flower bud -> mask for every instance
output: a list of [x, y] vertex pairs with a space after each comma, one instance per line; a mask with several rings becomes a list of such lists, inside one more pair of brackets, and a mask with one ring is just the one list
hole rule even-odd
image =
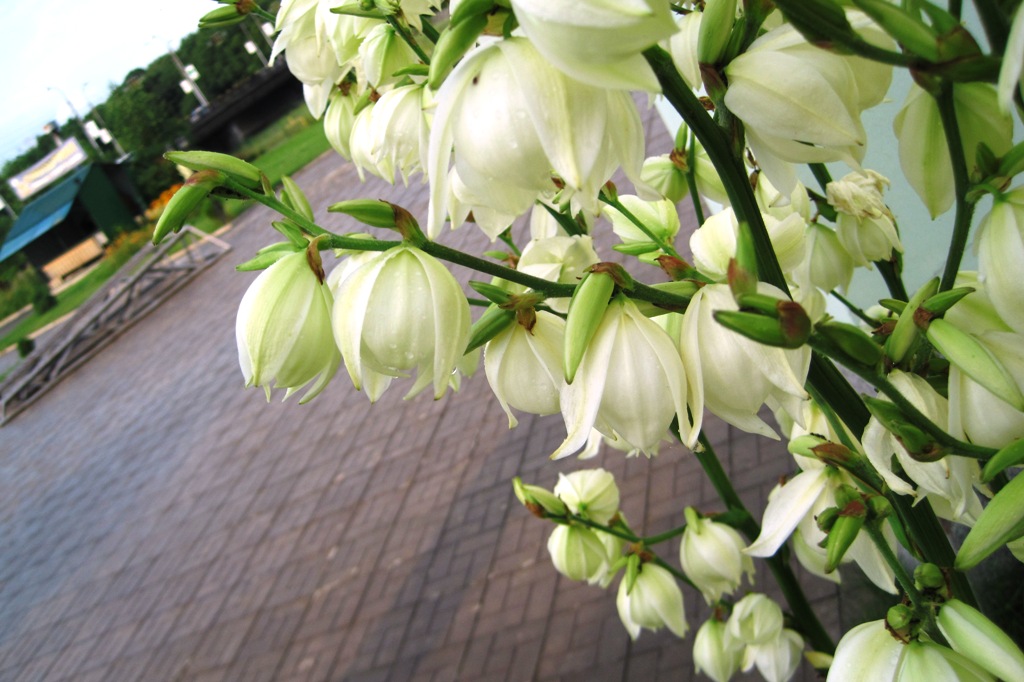
[[434, 90], [438, 89], [453, 67], [475, 43], [488, 24], [487, 14], [482, 13], [468, 16], [459, 21], [455, 21], [454, 16], [451, 24], [442, 32], [435, 46], [429, 67], [428, 85]]
[[619, 510], [620, 495], [613, 474], [601, 468], [575, 471], [567, 475], [559, 473], [559, 480], [554, 489], [554, 493], [562, 500], [573, 513], [596, 523], [607, 525]]
[[731, 37], [733, 26], [736, 20], [737, 0], [708, 0], [705, 5], [700, 24], [697, 51], [698, 60], [700, 64], [712, 65], [716, 64], [723, 58]]
[[362, 61], [367, 82], [376, 89], [395, 83], [400, 79], [394, 73], [405, 67], [418, 63], [419, 59], [405, 40], [401, 38], [393, 27], [384, 22], [371, 29], [359, 47], [359, 54]]
[[936, 622], [942, 634], [954, 650], [993, 675], [1003, 680], [1024, 680], [1024, 654], [1014, 641], [1001, 629], [978, 610], [963, 602], [956, 599], [951, 599], [941, 606]]
[[867, 509], [863, 502], [859, 500], [853, 500], [840, 509], [836, 518], [828, 532], [826, 543], [826, 563], [824, 569], [827, 574], [835, 570], [856, 539], [866, 519]]
[[918, 308], [927, 299], [934, 295], [938, 289], [940, 279], [936, 277], [925, 283], [911, 298], [900, 314], [892, 332], [886, 342], [885, 348], [887, 356], [895, 363], [899, 363], [904, 360], [918, 337], [919, 330], [915, 322], [915, 314]]
[[705, 674], [717, 682], [727, 682], [740, 668], [743, 651], [742, 647], [728, 645], [725, 637], [725, 623], [713, 618], [706, 621], [698, 630], [695, 636], [693, 646], [693, 658], [696, 672]]
[[1020, 504], [1024, 496], [1024, 475], [1017, 475], [993, 497], [979, 517], [964, 540], [957, 554], [954, 566], [957, 570], [964, 571], [971, 569], [992, 553], [1008, 542], [1024, 536], [1024, 505]]
[[165, 207], [154, 229], [152, 240], [153, 244], [159, 244], [169, 232], [179, 232], [185, 221], [192, 212], [209, 194], [214, 189], [220, 186], [225, 176], [221, 172], [214, 170], [205, 170], [194, 173], [174, 194]]
[[560, 524], [556, 526], [548, 540], [547, 547], [556, 570], [572, 580], [582, 581], [590, 579], [607, 568], [608, 556], [605, 548], [593, 530], [580, 526]]
[[971, 661], [952, 650], [929, 641], [917, 640], [907, 644], [899, 672], [899, 680], [919, 680], [931, 682], [994, 682], [994, 678]]
[[197, 171], [209, 170], [217, 171], [247, 187], [254, 189], [261, 187], [261, 172], [255, 166], [233, 156], [216, 152], [202, 151], [173, 151], [165, 153], [164, 157], [173, 163]]
[[1013, 466], [1020, 466], [1024, 461], [1024, 437], [1014, 441], [997, 452], [985, 465], [982, 472], [982, 481], [987, 483], [998, 474], [1007, 468]]
[[232, 3], [217, 8], [207, 13], [200, 18], [198, 24], [198, 29], [211, 29], [227, 27], [240, 23], [246, 19], [247, 13], [241, 12], [241, 3], [237, 4]]
[[718, 601], [724, 594], [733, 592], [738, 588], [745, 573], [749, 582], [753, 583], [754, 571], [753, 559], [742, 552], [747, 543], [738, 532], [731, 527], [708, 518], [700, 518], [692, 507], [686, 507], [687, 524], [680, 543], [680, 561], [683, 571], [698, 586], [708, 605]]
[[384, 228], [392, 228], [396, 227], [395, 206], [383, 200], [361, 199], [353, 199], [335, 203], [328, 207], [328, 212], [342, 213], [348, 215], [369, 226]]
[[518, 476], [513, 479], [513, 487], [516, 497], [522, 504], [535, 513], [540, 509], [549, 514], [557, 516], [564, 516], [567, 510], [566, 505], [550, 491], [537, 485], [524, 484]]
[[685, 619], [682, 593], [678, 584], [670, 572], [654, 563], [645, 563], [641, 568], [630, 590], [625, 577], [620, 583], [616, 603], [620, 619], [634, 641], [643, 627], [655, 631], [665, 626], [678, 637], [685, 637], [688, 628]]
[[566, 324], [563, 363], [563, 371], [566, 382], [572, 383], [584, 354], [601, 322], [615, 285], [614, 279], [608, 272], [589, 272], [576, 288], [570, 303]]
[[876, 682], [901, 679], [897, 677], [907, 646], [888, 631], [885, 620], [875, 620], [858, 625], [848, 631], [838, 643], [833, 660], [828, 673], [828, 682]]
[[1024, 396], [1014, 376], [977, 337], [961, 330], [943, 319], [936, 319], [931, 321], [927, 331], [928, 340], [954, 365], [983, 387], [1018, 411], [1024, 411]]
[[777, 637], [770, 641], [762, 644], [748, 646], [744, 658], [749, 668], [751, 658], [766, 682], [786, 682], [791, 679], [800, 662], [804, 644], [803, 638], [795, 631], [787, 628], [782, 630]]
[[317, 377], [317, 381], [304, 395], [300, 402], [305, 403], [318, 395], [333, 377], [340, 363], [338, 350], [330, 340], [330, 311], [333, 301], [329, 288], [311, 267], [305, 250], [281, 258], [256, 278], [243, 297], [239, 307], [236, 324], [236, 336], [240, 366], [247, 385], [264, 387], [269, 401], [271, 386], [287, 388], [286, 398]]
[[829, 321], [815, 325], [815, 332], [824, 337], [847, 355], [850, 360], [869, 367], [874, 367], [881, 361], [883, 354], [881, 347], [860, 328], [850, 324], [834, 321]]
[[829, 204], [837, 210], [836, 232], [839, 239], [857, 266], [870, 267], [872, 261], [888, 261], [894, 251], [902, 253], [903, 249], [894, 222], [892, 214], [882, 199], [882, 189], [889, 184], [889, 180], [872, 170], [847, 174], [840, 181], [828, 183], [826, 190]]

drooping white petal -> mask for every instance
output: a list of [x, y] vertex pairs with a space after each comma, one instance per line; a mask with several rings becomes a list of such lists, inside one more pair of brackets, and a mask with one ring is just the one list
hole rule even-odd
[[770, 494], [762, 521], [762, 530], [756, 541], [744, 550], [749, 556], [764, 557], [772, 556], [786, 540], [815, 503], [827, 486], [830, 473], [827, 467], [815, 470], [801, 472], [781, 486], [776, 486]]

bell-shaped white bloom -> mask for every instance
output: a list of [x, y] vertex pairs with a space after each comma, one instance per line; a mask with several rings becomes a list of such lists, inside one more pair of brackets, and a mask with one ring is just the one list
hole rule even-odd
[[688, 384], [682, 361], [670, 337], [657, 323], [645, 317], [631, 300], [620, 294], [608, 306], [580, 363], [574, 382], [564, 385], [560, 397], [561, 411], [569, 434], [551, 458], [564, 457], [577, 451], [585, 445], [593, 428], [614, 439], [620, 439], [632, 449], [649, 454], [656, 453], [673, 420], [677, 419], [682, 442], [692, 448], [700, 428], [702, 407], [699, 394], [691, 395], [692, 422], [687, 408]]
[[[738, 231], [738, 221], [732, 209], [728, 208], [708, 218], [701, 227], [691, 235], [690, 244], [695, 266], [703, 274], [718, 282], [726, 282], [729, 261], [735, 257]], [[799, 213], [792, 213], [781, 220], [767, 214], [762, 214], [770, 240], [778, 258], [781, 269], [787, 275], [797, 269], [804, 259], [806, 250], [805, 233], [806, 222]]]
[[919, 680], [928, 680], [928, 682], [995, 682], [995, 678], [983, 669], [953, 650], [930, 641], [913, 641], [907, 644], [896, 680], [900, 682], [909, 682]]
[[[672, 244], [680, 228], [679, 217], [674, 203], [668, 200], [646, 201], [635, 195], [620, 195], [618, 199], [625, 209], [633, 215], [659, 241]], [[652, 239], [628, 217], [611, 205], [603, 207], [602, 213], [611, 222], [613, 231], [625, 245], [652, 243]]]
[[904, 657], [907, 651], [907, 645], [890, 633], [884, 620], [875, 620], [858, 625], [848, 631], [838, 643], [833, 660], [828, 672], [827, 682], [895, 682]]
[[[635, 104], [627, 92], [593, 87], [572, 79], [550, 66], [531, 44], [523, 38], [511, 38], [477, 49], [465, 57], [438, 91], [436, 111], [431, 131], [428, 174], [432, 192], [428, 231], [432, 239], [440, 233], [446, 212], [451, 214], [453, 227], [458, 227], [458, 211], [448, 205], [456, 188], [462, 204], [469, 204], [475, 215], [481, 206], [515, 218], [530, 208], [539, 197], [553, 195], [557, 189], [553, 174], [592, 213], [598, 212], [598, 192], [619, 166], [637, 185], [644, 156], [643, 130]], [[448, 168], [453, 159], [461, 189], [456, 187]]]
[[573, 580], [581, 581], [589, 580], [604, 573], [608, 566], [608, 554], [605, 546], [598, 537], [597, 533], [589, 528], [573, 525], [557, 525], [550, 536], [547, 545], [552, 562], [558, 572]]
[[[765, 401], [784, 404], [789, 411], [795, 411], [808, 396], [803, 387], [809, 367], [810, 353], [808, 348], [788, 350], [760, 344], [722, 326], [712, 317], [716, 310], [738, 310], [727, 284], [712, 284], [701, 288], [693, 297], [683, 317], [679, 348], [689, 380], [703, 387], [703, 402], [707, 409], [729, 423], [745, 431], [778, 439], [776, 432], [757, 415]], [[758, 286], [759, 293], [785, 298], [781, 291], [761, 282]]]
[[350, 376], [357, 389], [361, 389], [364, 381], [364, 367], [383, 375], [402, 376], [414, 369], [418, 372], [417, 380], [407, 396], [411, 397], [433, 382], [435, 400], [442, 397], [449, 385], [449, 378], [464, 353], [470, 335], [470, 316], [468, 303], [457, 281], [443, 265], [417, 248], [404, 244], [379, 254], [365, 263], [343, 281], [334, 305], [334, 333]]
[[[1019, 438], [1024, 438], [1024, 413], [995, 395], [973, 379], [957, 365], [951, 363], [949, 370], [948, 392], [949, 398], [949, 426], [951, 434], [965, 436], [972, 442], [999, 449]], [[1001, 331], [989, 331], [972, 335], [1005, 370], [1009, 379], [1024, 393], [1024, 336], [1018, 333]]]
[[[340, 63], [333, 49], [325, 41], [319, 40], [314, 28], [315, 16], [311, 13], [290, 26], [292, 30], [288, 32], [282, 31], [277, 40], [277, 45], [286, 46], [287, 62], [289, 70], [302, 83], [305, 100], [310, 113], [318, 120], [327, 106], [328, 98], [335, 84], [341, 80], [350, 68]], [[275, 52], [285, 49], [275, 46]]]
[[627, 590], [627, 582], [625, 578], [621, 581], [617, 595], [616, 604], [621, 621], [632, 639], [636, 639], [643, 628], [656, 631], [665, 626], [678, 637], [685, 637], [688, 628], [685, 618], [682, 592], [677, 582], [669, 571], [653, 563], [645, 563], [638, 574], [631, 590]]
[[1018, 93], [1024, 92], [1024, 81], [1021, 77], [1024, 69], [1024, 13], [1019, 6], [1014, 15], [1002, 60], [998, 81], [998, 99], [1001, 111], [1008, 115], [1012, 112], [1014, 99]]
[[889, 184], [888, 179], [873, 171], [868, 170], [848, 174], [839, 181], [828, 183], [826, 190], [828, 201], [837, 211], [836, 230], [838, 238], [856, 266], [871, 267], [871, 262], [889, 260], [893, 251], [902, 253], [903, 249], [891, 212], [882, 200], [882, 189]]
[[698, 587], [708, 604], [718, 601], [724, 594], [731, 593], [738, 588], [745, 574], [749, 583], [753, 584], [754, 568], [752, 558], [742, 552], [747, 543], [734, 528], [707, 518], [701, 518], [690, 508], [686, 508], [687, 524], [681, 539], [680, 550], [680, 563], [684, 572]]
[[769, 215], [778, 220], [782, 220], [794, 213], [798, 213], [808, 223], [811, 219], [811, 201], [806, 187], [802, 182], [797, 182], [788, 194], [781, 193], [762, 172], [756, 175], [756, 184], [754, 188], [755, 199], [762, 213]]
[[532, 208], [530, 215], [530, 234], [531, 240], [541, 240], [557, 236], [569, 236], [554, 217], [541, 205], [538, 204]]
[[[952, 165], [937, 104], [933, 97], [917, 85], [912, 85], [904, 105], [893, 120], [893, 128], [898, 139], [901, 167], [908, 181], [920, 197], [933, 218], [946, 212], [952, 205], [955, 197]], [[994, 87], [987, 83], [958, 83], [953, 86], [954, 108], [959, 126], [969, 176], [977, 169], [976, 152], [979, 143], [984, 143], [998, 156], [1005, 154], [1012, 144], [1012, 119], [1000, 112]]]
[[750, 593], [738, 601], [734, 606], [726, 625], [726, 640], [734, 645], [748, 646], [767, 643], [776, 639], [783, 630], [783, 613], [778, 604], [762, 593]]
[[518, 423], [510, 408], [533, 414], [546, 415], [559, 412], [559, 394], [563, 379], [561, 363], [565, 322], [561, 318], [545, 311], [537, 311], [535, 325], [529, 330], [516, 322], [493, 338], [485, 347], [485, 371], [489, 384], [509, 418], [509, 427], [514, 428]]
[[691, 89], [698, 90], [704, 86], [697, 52], [701, 21], [703, 16], [702, 12], [693, 11], [677, 18], [678, 32], [672, 35], [668, 42], [668, 50], [679, 74]]
[[843, 245], [835, 231], [817, 222], [807, 224], [806, 239], [806, 252], [804, 261], [794, 272], [794, 279], [800, 287], [814, 287], [826, 292], [837, 289], [845, 293], [852, 279], [855, 266], [854, 260]]
[[365, 181], [365, 170], [383, 179], [387, 175], [377, 167], [377, 155], [372, 132], [373, 118], [373, 109], [375, 105], [371, 104], [363, 108], [354, 118], [352, 125], [349, 141], [350, 158], [357, 170], [361, 181]]
[[367, 84], [378, 90], [384, 86], [393, 84], [405, 76], [396, 76], [395, 72], [403, 68], [419, 63], [419, 58], [405, 40], [398, 35], [394, 27], [385, 23], [379, 23], [367, 33], [359, 48], [359, 54]]
[[310, 267], [305, 250], [283, 257], [259, 275], [247, 290], [240, 303], [236, 323], [236, 337], [240, 366], [247, 386], [263, 386], [269, 401], [271, 386], [287, 388], [286, 398], [317, 377], [316, 382], [304, 395], [300, 402], [305, 403], [320, 393], [332, 379], [340, 364], [340, 354], [330, 341], [332, 296], [329, 288]]
[[979, 274], [983, 278], [986, 291], [993, 305], [1007, 325], [1019, 333], [1024, 333], [1024, 290], [1020, 282], [1020, 264], [1024, 262], [1024, 187], [1019, 187], [1002, 196], [995, 197], [991, 212], [981, 222], [975, 244], [979, 258]]
[[358, 97], [353, 87], [344, 91], [340, 89], [335, 89], [330, 96], [324, 116], [324, 133], [333, 149], [345, 158], [351, 160], [350, 139], [356, 116], [355, 108]]
[[[776, 186], [787, 193], [795, 184], [797, 176], [789, 164], [843, 161], [855, 168], [863, 156], [866, 136], [860, 117], [861, 111], [881, 101], [891, 79], [891, 68], [821, 50], [807, 42], [791, 24], [785, 24], [767, 32], [752, 43], [748, 50], [729, 63], [725, 70], [729, 85], [725, 98], [726, 105], [746, 125], [747, 141], [760, 165]], [[852, 24], [871, 42], [892, 45], [892, 41], [860, 16]]]
[[693, 658], [696, 672], [706, 675], [717, 682], [728, 682], [733, 675], [739, 671], [742, 660], [743, 648], [727, 641], [725, 634], [726, 623], [713, 619], [709, 619], [698, 630], [694, 638], [693, 649]]
[[383, 94], [371, 109], [369, 131], [376, 168], [382, 172], [384, 179], [394, 183], [395, 172], [399, 171], [406, 186], [411, 173], [425, 169], [429, 135], [429, 126], [424, 110], [429, 104], [429, 90], [423, 85], [412, 84], [395, 88]]
[[521, 29], [546, 59], [572, 78], [598, 87], [659, 92], [660, 87], [653, 71], [640, 53], [676, 32], [676, 26], [668, 4], [658, 0], [624, 0], [617, 2], [605, 0], [510, 0]]
[[[873, 416], [864, 431], [863, 445], [869, 460], [890, 487], [897, 493], [918, 496], [927, 495], [945, 499], [949, 503], [954, 520], [976, 518], [982, 509], [973, 488], [980, 478], [980, 469], [976, 460], [949, 454], [936, 462], [921, 462], [914, 460], [896, 438]], [[949, 430], [949, 408], [947, 400], [936, 392], [924, 379], [916, 375], [894, 370], [889, 375], [889, 381], [910, 402], [942, 430]], [[906, 475], [918, 488], [893, 472], [890, 462], [894, 454]]]
[[792, 677], [801, 661], [804, 644], [803, 638], [796, 632], [790, 629], [782, 629], [778, 636], [771, 640], [760, 644], [747, 645], [743, 655], [743, 670], [747, 671], [755, 666], [767, 682], [785, 682]]
[[576, 471], [569, 474], [559, 474], [559, 480], [553, 491], [566, 505], [573, 514], [583, 516], [596, 523], [607, 524], [619, 511], [620, 494], [612, 474], [603, 468]]

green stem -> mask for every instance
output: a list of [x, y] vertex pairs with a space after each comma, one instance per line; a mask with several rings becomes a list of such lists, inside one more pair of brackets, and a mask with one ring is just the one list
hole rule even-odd
[[386, 14], [385, 19], [392, 27], [399, 36], [407, 43], [423, 64], [430, 65], [430, 59], [401, 22], [393, 15]]
[[807, 164], [823, 193], [827, 191], [827, 186], [832, 180], [831, 175], [826, 165], [822, 163]]
[[909, 295], [906, 289], [896, 264], [892, 261], [875, 261], [874, 263], [883, 279], [892, 297], [898, 300], [905, 301], [909, 301]]
[[939, 291], [946, 291], [952, 288], [963, 257], [971, 225], [975, 204], [967, 200], [969, 185], [966, 160], [958, 122], [956, 116], [952, 84], [945, 82], [936, 98], [952, 165], [954, 180], [956, 208], [953, 233]]
[[601, 191], [599, 195], [600, 200], [607, 204], [615, 209], [630, 221], [666, 254], [678, 258], [678, 254], [670, 243], [654, 234], [645, 224], [630, 211], [616, 198], [611, 196], [606, 191]]
[[258, 16], [272, 23], [272, 24], [276, 23], [276, 18], [275, 14], [269, 12], [263, 9], [257, 5], [255, 5], [250, 13], [254, 15]]
[[879, 324], [878, 320], [872, 318], [862, 309], [854, 304], [836, 291], [834, 290], [829, 293], [832, 296], [842, 303], [851, 313], [870, 326], [875, 327]]
[[691, 129], [689, 133], [690, 140], [687, 153], [687, 165], [686, 178], [691, 200], [697, 220], [698, 227], [702, 225], [705, 221], [702, 202], [697, 186], [695, 164], [696, 166], [696, 148], [697, 140]]
[[883, 559], [894, 572], [896, 579], [903, 588], [908, 597], [915, 607], [920, 608], [923, 604], [923, 598], [916, 586], [913, 579], [896, 556], [877, 524], [873, 522], [867, 522], [863, 528], [878, 550]]
[[521, 256], [521, 251], [514, 242], [511, 236], [511, 228], [506, 228], [503, 232], [499, 234], [499, 238], [509, 247], [513, 254], [517, 257]]
[[437, 30], [429, 20], [429, 16], [424, 15], [419, 18], [421, 19], [422, 33], [425, 37], [433, 43], [436, 44], [439, 39], [439, 33]]
[[775, 286], [788, 295], [789, 290], [773, 248], [741, 158], [737, 155], [722, 129], [718, 127], [693, 93], [679, 75], [668, 53], [657, 46], [644, 51], [644, 56], [653, 69], [662, 87], [663, 94], [679, 113], [701, 143], [720, 176], [732, 207], [739, 221], [749, 223], [754, 239], [760, 279]]

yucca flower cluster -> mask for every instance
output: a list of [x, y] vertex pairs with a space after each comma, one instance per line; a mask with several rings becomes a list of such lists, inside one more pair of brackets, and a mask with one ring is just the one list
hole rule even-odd
[[[196, 172], [168, 204], [153, 236], [158, 242], [211, 192], [247, 196], [282, 213], [274, 226], [286, 239], [259, 252], [242, 269], [261, 270], [240, 304], [236, 333], [244, 384], [321, 396], [343, 361], [352, 384], [376, 401], [394, 382], [408, 379], [407, 398], [428, 388], [438, 400], [483, 362], [487, 380], [513, 428], [520, 413], [561, 416], [566, 436], [551, 457], [656, 454], [671, 440], [695, 450], [725, 509], [680, 509], [685, 525], [647, 535], [629, 524], [613, 477], [601, 468], [566, 473], [552, 490], [515, 480], [514, 492], [529, 511], [555, 525], [547, 546], [556, 571], [603, 588], [619, 580], [615, 604], [628, 635], [663, 628], [686, 637], [681, 582], [695, 586], [714, 613], [694, 637], [697, 669], [719, 682], [755, 667], [768, 681], [790, 679], [804, 656], [833, 680], [1024, 678], [1021, 650], [978, 610], [966, 573], [1003, 545], [1024, 556], [1024, 477], [1011, 477], [1024, 458], [1024, 188], [1024, 144], [1014, 139], [1014, 117], [1021, 118], [1024, 13], [1016, 3], [976, 0], [981, 28], [962, 23], [959, 3], [815, 0], [574, 0], [385, 0], [341, 5], [323, 0], [285, 0], [276, 16], [275, 56], [283, 53], [332, 145], [363, 174], [429, 184], [429, 205], [416, 217], [398, 205], [367, 199], [333, 205], [353, 226], [345, 235], [325, 230], [294, 182], [276, 194], [257, 168], [231, 157], [198, 151], [168, 156]], [[702, 431], [706, 411], [744, 431], [787, 442], [794, 472], [774, 487], [764, 509], [746, 509]], [[840, 565], [855, 566], [894, 600], [888, 619], [856, 626], [835, 647], [793, 575], [786, 546], [810, 574], [838, 582]], [[902, 103], [892, 122], [901, 169], [868, 168], [873, 138], [861, 115], [886, 99]], [[645, 100], [661, 102], [683, 119], [670, 149], [648, 149], [640, 114]], [[902, 263], [921, 259], [905, 236], [923, 229], [948, 248], [924, 281], [912, 281]], [[752, 578], [754, 559], [769, 563], [787, 603], [737, 591]], [[483, 254], [466, 254], [443, 245], [447, 231], [477, 225], [494, 246]], [[901, 186], [934, 218], [946, 214], [952, 227], [914, 224], [892, 200]], [[476, 315], [449, 265], [482, 273], [470, 282], [483, 305]], [[701, 226], [681, 245], [679, 202], [687, 196]], [[958, 554], [938, 532], [939, 519], [970, 529]], [[856, 285], [861, 277], [877, 277], [889, 295], [866, 299]], [[896, 558], [899, 544], [919, 563], [911, 572]], [[321, 256], [333, 251], [341, 261], [328, 275]], [[837, 367], [869, 387], [861, 396]], [[965, 262], [972, 238], [978, 265]]]

